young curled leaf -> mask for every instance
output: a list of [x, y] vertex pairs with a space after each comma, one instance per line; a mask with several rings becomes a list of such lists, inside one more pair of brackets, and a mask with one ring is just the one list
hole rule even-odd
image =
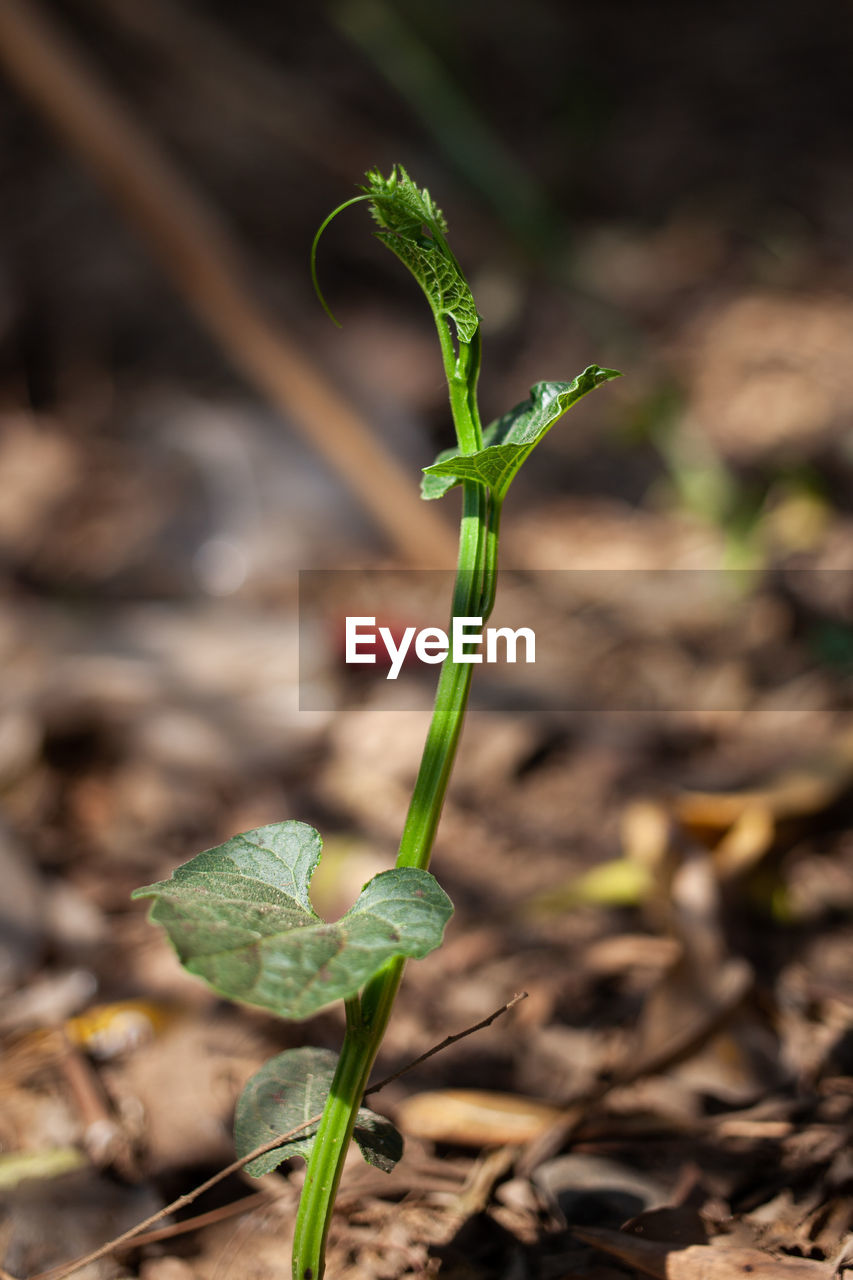
[[383, 230], [394, 232], [408, 238], [422, 235], [427, 228], [428, 234], [437, 240], [442, 240], [448, 231], [446, 219], [426, 188], [421, 189], [411, 180], [403, 165], [393, 167], [387, 179], [376, 168], [367, 172], [367, 184], [363, 189], [370, 198], [372, 216]]
[[178, 867], [170, 879], [135, 890], [133, 897], [154, 897], [151, 920], [164, 926], [185, 969], [205, 980], [217, 993], [295, 1020], [307, 1018], [335, 1001], [352, 996], [393, 957], [421, 958], [439, 945], [453, 907], [431, 873], [413, 868], [395, 868], [381, 873], [366, 884], [353, 907], [337, 923], [327, 924], [312, 910], [308, 888], [322, 848], [319, 834], [306, 824], [288, 820], [244, 833]]
[[461, 343], [471, 344], [479, 327], [479, 318], [470, 288], [445, 238], [447, 227], [444, 217], [427, 190], [418, 188], [402, 166], [396, 166], [386, 179], [377, 170], [367, 173], [368, 184], [364, 190], [369, 197], [371, 214], [378, 226], [377, 237], [396, 254], [417, 280], [426, 296], [437, 322], [452, 320], [456, 336]]
[[324, 231], [339, 213], [357, 203], [368, 201], [371, 214], [378, 227], [376, 236], [396, 254], [417, 280], [426, 296], [436, 321], [462, 344], [472, 344], [479, 328], [479, 318], [470, 289], [459, 265], [446, 240], [447, 225], [444, 216], [426, 189], [419, 189], [402, 166], [395, 166], [387, 178], [377, 170], [368, 171], [362, 193], [344, 202], [328, 215], [315, 235], [311, 250], [311, 272], [315, 290], [327, 314], [337, 323], [327, 304], [319, 285], [316, 262], [318, 243]]
[[[336, 1068], [338, 1055], [329, 1050], [311, 1047], [288, 1050], [271, 1059], [248, 1081], [241, 1094], [235, 1111], [234, 1138], [238, 1157], [242, 1157], [280, 1134], [286, 1133], [323, 1111]], [[366, 1162], [390, 1173], [403, 1154], [403, 1139], [391, 1121], [364, 1106], [358, 1112], [353, 1137]], [[285, 1160], [294, 1156], [309, 1157], [318, 1125], [317, 1121], [287, 1142], [249, 1163], [245, 1170], [256, 1178], [272, 1171]]]
[[489, 488], [499, 503], [503, 500], [511, 482], [528, 456], [549, 430], [575, 403], [597, 387], [620, 375], [618, 371], [591, 365], [571, 382], [539, 382], [532, 387], [530, 397], [491, 424], [483, 433], [484, 448], [472, 454], [461, 454], [456, 449], [444, 451], [431, 466], [424, 469], [422, 496], [428, 499], [438, 498], [464, 480], [476, 481]]

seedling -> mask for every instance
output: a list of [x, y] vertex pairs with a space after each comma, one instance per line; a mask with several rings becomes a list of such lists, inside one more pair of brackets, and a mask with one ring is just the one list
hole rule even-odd
[[[432, 718], [395, 865], [372, 879], [342, 919], [330, 925], [315, 915], [308, 889], [322, 849], [319, 833], [303, 823], [290, 820], [238, 835], [178, 868], [169, 880], [138, 889], [133, 896], [155, 898], [150, 918], [165, 927], [183, 965], [220, 994], [289, 1019], [304, 1020], [339, 999], [345, 1002], [346, 1030], [340, 1056], [320, 1048], [295, 1048], [273, 1058], [247, 1083], [236, 1109], [235, 1144], [241, 1156], [322, 1111], [321, 1121], [246, 1166], [259, 1177], [295, 1154], [306, 1158], [307, 1170], [295, 1227], [293, 1273], [295, 1280], [321, 1280], [331, 1213], [350, 1140], [355, 1140], [366, 1160], [390, 1172], [402, 1153], [402, 1139], [389, 1121], [360, 1106], [385, 1031], [407, 959], [422, 957], [440, 945], [453, 905], [427, 868], [463, 721], [473, 666], [450, 651], [441, 668]], [[457, 442], [424, 471], [422, 497], [435, 500], [459, 484], [462, 488], [462, 515], [451, 617], [488, 619], [494, 599], [501, 507], [512, 480], [531, 450], [576, 401], [618, 373], [592, 365], [571, 382], [540, 382], [526, 400], [482, 430], [476, 396], [481, 350], [480, 321], [469, 286], [446, 240], [446, 221], [427, 191], [418, 189], [401, 166], [386, 178], [371, 170], [361, 194], [339, 206], [320, 227], [312, 249], [312, 274], [316, 283], [316, 242], [332, 218], [353, 203], [367, 202], [378, 229], [375, 234], [409, 267], [425, 294], [436, 322]]]

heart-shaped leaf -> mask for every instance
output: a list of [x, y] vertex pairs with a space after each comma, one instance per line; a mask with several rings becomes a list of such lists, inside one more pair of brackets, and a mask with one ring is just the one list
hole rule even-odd
[[327, 924], [313, 911], [307, 889], [320, 856], [321, 840], [316, 830], [305, 824], [289, 820], [244, 833], [178, 867], [170, 879], [135, 890], [133, 897], [155, 897], [150, 919], [165, 927], [183, 965], [226, 997], [260, 1007], [290, 1019], [305, 1019], [336, 1000], [353, 996], [388, 961], [396, 956], [420, 958], [439, 946], [453, 905], [428, 871], [400, 867], [380, 873], [366, 884], [353, 907], [335, 924]]
[[424, 469], [422, 497], [432, 499], [442, 497], [447, 491], [464, 480], [474, 480], [488, 487], [499, 503], [503, 500], [512, 480], [529, 454], [549, 430], [577, 401], [600, 385], [620, 375], [618, 371], [591, 365], [571, 382], [539, 382], [532, 387], [530, 397], [491, 424], [483, 433], [484, 448], [472, 454], [461, 454], [455, 449], [442, 452], [434, 464]]
[[[237, 1103], [234, 1126], [235, 1147], [239, 1158], [323, 1111], [337, 1064], [337, 1055], [330, 1050], [304, 1047], [286, 1051], [269, 1060], [247, 1083]], [[353, 1136], [366, 1162], [390, 1173], [403, 1154], [403, 1139], [391, 1121], [364, 1106], [358, 1112]], [[249, 1163], [245, 1171], [256, 1177], [268, 1173], [293, 1155], [308, 1159], [319, 1122], [314, 1123], [291, 1140]]]

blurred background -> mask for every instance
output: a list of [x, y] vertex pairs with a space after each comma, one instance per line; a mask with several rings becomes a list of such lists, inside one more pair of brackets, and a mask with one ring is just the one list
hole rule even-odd
[[[326, 911], [344, 910], [368, 874], [391, 861], [426, 725], [423, 714], [387, 709], [387, 689], [364, 686], [358, 711], [299, 711], [298, 570], [373, 567], [447, 568], [454, 558], [458, 495], [430, 505], [417, 498], [418, 473], [452, 437], [432, 321], [415, 284], [372, 235], [362, 206], [338, 218], [320, 244], [319, 279], [342, 328], [334, 328], [313, 296], [308, 265], [312, 235], [330, 209], [356, 192], [365, 169], [402, 163], [443, 209], [483, 318], [482, 409], [486, 421], [523, 399], [536, 379], [569, 379], [594, 360], [625, 375], [578, 406], [526, 465], [505, 512], [504, 560], [515, 569], [756, 570], [739, 599], [736, 653], [690, 599], [620, 601], [579, 642], [614, 645], [621, 688], [637, 633], [653, 648], [661, 681], [689, 659], [695, 688], [713, 684], [731, 715], [704, 710], [699, 696], [677, 716], [494, 712], [472, 718], [435, 863], [459, 907], [459, 949], [466, 924], [483, 944], [430, 972], [454, 978], [438, 1001], [426, 976], [418, 1016], [404, 1016], [390, 1054], [500, 1002], [520, 929], [533, 987], [526, 1061], [515, 1043], [471, 1059], [461, 1076], [563, 1098], [575, 1050], [554, 1029], [622, 1026], [647, 994], [615, 961], [566, 993], [553, 976], [570, 963], [583, 974], [587, 944], [623, 930], [681, 935], [642, 912], [649, 881], [630, 873], [603, 905], [562, 884], [599, 863], [652, 855], [658, 869], [670, 855], [668, 822], [713, 849], [748, 805], [691, 809], [686, 794], [784, 795], [739, 856], [727, 904], [706, 899], [722, 953], [743, 956], [774, 992], [797, 948], [786, 930], [816, 926], [822, 945], [853, 900], [847, 718], [853, 645], [853, 164], [853, 14], [846, 5], [621, 3], [353, 0], [309, 6], [162, 0], [3, 0], [0, 4], [0, 799], [0, 986], [7, 1034], [61, 1024], [95, 1002], [176, 997], [210, 1013], [128, 892], [233, 832], [290, 816], [317, 823], [329, 840], [328, 873], [315, 892]], [[221, 1156], [228, 1134], [199, 1124], [172, 1150], [169, 1119], [154, 1123], [153, 1076], [122, 1084], [117, 1067], [109, 1107], [121, 1096], [153, 1094], [136, 1141], [150, 1170]], [[78, 1111], [44, 1120], [12, 1071], [17, 1109], [0, 1135], [6, 1152], [80, 1143]], [[312, 679], [344, 680], [333, 615], [312, 636]], [[537, 927], [515, 921], [508, 900], [554, 892]], [[528, 601], [539, 625], [560, 631], [563, 605], [542, 590]], [[830, 950], [822, 992], [849, 982], [849, 951]], [[235, 1039], [302, 1036], [245, 1015]], [[792, 766], [826, 783], [806, 800], [787, 789]], [[839, 1024], [817, 1012], [829, 1055]], [[200, 1095], [222, 1115], [234, 1091]], [[788, 1044], [788, 1070], [806, 1070]]]

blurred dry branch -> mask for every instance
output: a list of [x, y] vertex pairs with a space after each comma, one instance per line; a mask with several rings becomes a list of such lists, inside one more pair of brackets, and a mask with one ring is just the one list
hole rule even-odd
[[360, 416], [327, 382], [322, 374], [251, 296], [235, 246], [211, 209], [42, 11], [34, 3], [4, 0], [0, 4], [0, 58], [8, 75], [76, 153], [116, 202], [134, 229], [146, 243], [174, 287], [243, 373], [259, 388], [339, 474], [408, 562], [429, 568], [452, 564], [454, 542], [441, 516], [420, 502], [411, 479], [378, 442]]
[[[317, 90], [316, 80], [306, 70], [294, 84], [292, 67], [286, 80], [263, 54], [224, 30], [207, 12], [170, 0], [150, 0], [143, 6], [132, 0], [85, 0], [86, 8], [103, 17], [111, 28], [126, 32], [137, 48], [144, 47], [191, 98], [211, 111], [220, 112], [304, 158], [313, 168], [333, 175], [336, 180], [351, 186], [354, 176], [374, 164], [384, 141], [376, 135], [365, 136], [366, 121], [348, 135], [346, 147], [341, 148], [341, 124], [326, 98]], [[304, 119], [310, 118], [310, 132], [304, 128]], [[185, 57], [185, 49], [193, 50], [193, 57]]]

